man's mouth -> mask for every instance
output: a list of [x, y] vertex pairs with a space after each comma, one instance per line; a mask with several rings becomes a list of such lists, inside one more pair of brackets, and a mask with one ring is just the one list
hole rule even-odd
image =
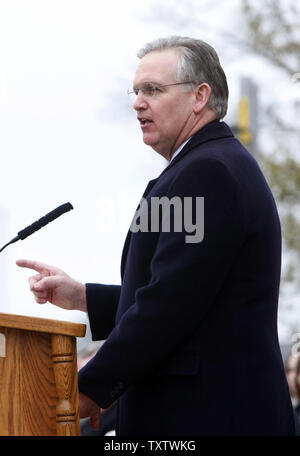
[[138, 119], [141, 125], [141, 126], [145, 126], [153, 122], [151, 119], [143, 118], [144, 117], [139, 117]]

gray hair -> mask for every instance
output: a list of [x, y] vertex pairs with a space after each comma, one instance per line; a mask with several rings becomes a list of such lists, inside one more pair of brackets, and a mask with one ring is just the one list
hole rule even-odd
[[138, 58], [142, 58], [147, 54], [154, 51], [160, 51], [172, 48], [177, 48], [181, 53], [178, 65], [178, 71], [176, 76], [179, 83], [188, 80], [193, 81], [194, 85], [199, 85], [206, 82], [211, 88], [211, 94], [208, 106], [213, 109], [218, 119], [222, 119], [227, 114], [228, 100], [228, 88], [226, 76], [220, 63], [218, 55], [212, 46], [201, 40], [186, 37], [174, 36], [164, 38], [160, 38], [145, 45], [137, 54]]

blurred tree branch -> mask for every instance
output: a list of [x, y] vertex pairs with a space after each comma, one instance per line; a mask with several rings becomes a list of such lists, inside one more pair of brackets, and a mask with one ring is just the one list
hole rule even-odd
[[299, 39], [300, 21], [300, 10], [299, 5], [278, 0], [271, 0], [258, 4], [254, 7], [255, 2], [251, 4], [249, 0], [242, 0], [242, 13], [246, 21], [246, 31], [245, 42], [249, 50], [251, 50], [267, 59], [272, 64], [284, 70], [290, 76], [300, 70], [300, 43]]

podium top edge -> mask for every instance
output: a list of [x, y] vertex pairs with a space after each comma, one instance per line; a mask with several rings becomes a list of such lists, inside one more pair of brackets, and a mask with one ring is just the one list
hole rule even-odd
[[32, 331], [55, 334], [78, 337], [84, 337], [86, 332], [86, 325], [84, 324], [58, 320], [12, 314], [0, 313], [0, 328], [9, 328]]

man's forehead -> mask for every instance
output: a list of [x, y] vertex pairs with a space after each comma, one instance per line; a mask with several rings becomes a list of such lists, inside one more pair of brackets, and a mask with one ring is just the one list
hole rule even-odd
[[147, 82], [158, 83], [173, 82], [175, 79], [178, 66], [179, 52], [177, 49], [166, 49], [168, 50], [155, 51], [151, 52], [143, 57], [140, 62], [137, 68], [134, 79], [134, 85], [136, 85]]

